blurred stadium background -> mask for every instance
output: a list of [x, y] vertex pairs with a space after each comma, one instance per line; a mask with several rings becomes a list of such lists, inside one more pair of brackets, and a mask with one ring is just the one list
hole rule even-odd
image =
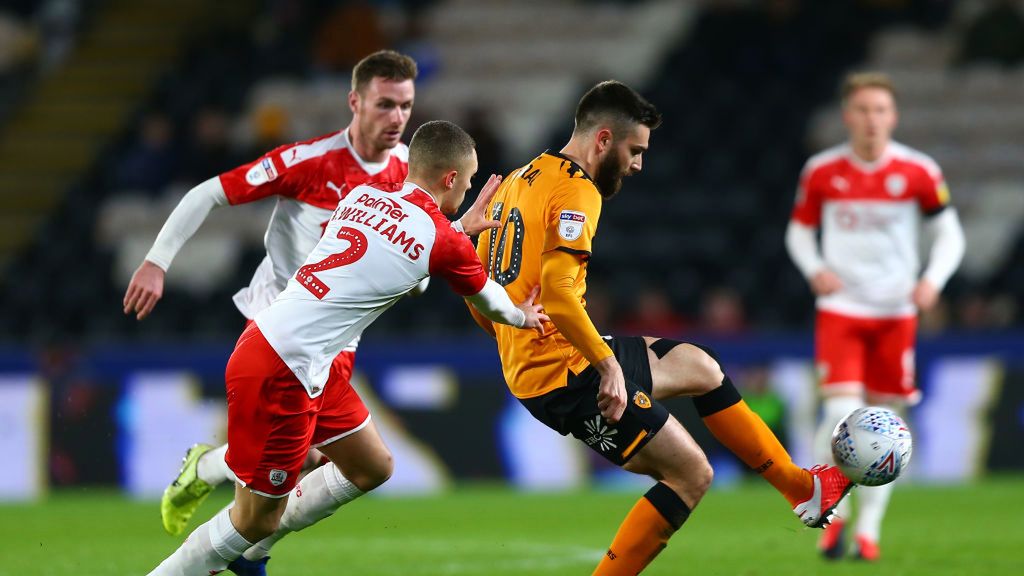
[[[785, 438], [797, 461], [808, 465], [816, 408], [812, 354], [812, 296], [784, 250], [783, 238], [799, 170], [809, 155], [844, 138], [835, 95], [841, 75], [854, 68], [890, 72], [900, 92], [901, 123], [895, 137], [932, 155], [944, 169], [967, 234], [968, 254], [937, 309], [923, 317], [917, 369], [926, 400], [909, 413], [917, 438], [911, 481], [968, 483], [994, 472], [1024, 473], [1024, 137], [1024, 6], [1021, 1], [946, 0], [748, 1], [594, 0], [364, 0], [5, 0], [0, 3], [0, 461], [0, 499], [33, 501], [69, 487], [108, 486], [144, 499], [159, 495], [188, 443], [224, 439], [223, 367], [244, 320], [230, 301], [261, 260], [269, 202], [215, 211], [174, 262], [164, 297], [151, 317], [140, 323], [120, 312], [124, 288], [173, 206], [192, 185], [285, 143], [344, 128], [350, 67], [364, 55], [387, 46], [409, 53], [420, 63], [416, 107], [405, 138], [424, 120], [446, 118], [462, 124], [478, 141], [482, 174], [507, 172], [568, 138], [575, 101], [593, 81], [613, 77], [636, 86], [665, 112], [640, 176], [632, 177], [603, 213], [590, 276], [589, 311], [602, 332], [670, 335], [712, 344], [762, 416]], [[358, 383], [397, 458], [396, 476], [380, 491], [430, 493], [467, 480], [500, 480], [524, 488], [569, 488], [630, 483], [580, 447], [541, 428], [505, 392], [494, 347], [475, 327], [459, 299], [437, 285], [420, 298], [406, 299], [370, 328], [357, 355]], [[718, 486], [741, 480], [745, 474], [695, 420], [687, 401], [671, 404], [713, 458]]]

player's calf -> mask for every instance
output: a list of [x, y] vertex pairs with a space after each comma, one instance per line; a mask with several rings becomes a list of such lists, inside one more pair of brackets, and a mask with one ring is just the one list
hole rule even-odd
[[235, 502], [229, 511], [231, 523], [239, 533], [247, 540], [251, 542], [257, 542], [269, 536], [278, 530], [288, 499], [287, 497], [273, 498], [259, 495], [245, 488], [238, 486], [235, 492]]

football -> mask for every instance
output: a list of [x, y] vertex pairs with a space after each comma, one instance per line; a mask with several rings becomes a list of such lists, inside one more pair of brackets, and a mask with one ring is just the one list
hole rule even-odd
[[852, 412], [841, 421], [834, 430], [831, 445], [835, 462], [849, 479], [856, 484], [867, 486], [878, 486], [890, 483], [900, 476], [910, 462], [912, 451], [912, 437], [909, 428], [900, 416], [891, 409], [876, 407], [863, 407]]

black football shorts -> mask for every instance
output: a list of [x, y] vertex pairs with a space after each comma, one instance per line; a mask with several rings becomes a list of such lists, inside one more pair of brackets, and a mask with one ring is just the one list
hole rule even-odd
[[651, 396], [653, 385], [646, 343], [642, 337], [608, 337], [607, 341], [622, 368], [626, 383], [627, 403], [623, 415], [617, 423], [612, 424], [602, 417], [596, 401], [600, 383], [600, 374], [590, 365], [579, 374], [567, 373], [567, 386], [533, 398], [520, 399], [521, 403], [539, 420], [562, 435], [571, 434], [602, 456], [619, 466], [623, 465], [655, 436], [670, 416], [668, 410]]

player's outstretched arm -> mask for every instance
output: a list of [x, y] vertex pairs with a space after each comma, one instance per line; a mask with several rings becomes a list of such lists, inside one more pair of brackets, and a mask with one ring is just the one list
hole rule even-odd
[[476, 236], [486, 230], [499, 227], [500, 221], [488, 217], [487, 208], [502, 180], [501, 176], [492, 174], [472, 205], [460, 219], [453, 223], [454, 228], [470, 236]]
[[535, 287], [524, 301], [518, 305], [512, 302], [504, 288], [492, 280], [488, 279], [481, 290], [477, 294], [466, 296], [466, 300], [470, 302], [480, 313], [490, 321], [510, 325], [518, 328], [542, 330], [543, 322], [549, 321], [548, 316], [543, 313], [542, 306], [534, 303], [539, 291], [539, 287]]
[[557, 329], [590, 363], [602, 377], [597, 401], [602, 415], [612, 423], [616, 423], [624, 411], [626, 403], [625, 380], [620, 366], [611, 350], [593, 324], [574, 290], [575, 282], [579, 275], [582, 262], [579, 255], [557, 250], [551, 250], [543, 254], [541, 268], [542, 304]]
[[125, 314], [135, 314], [137, 319], [141, 320], [148, 316], [162, 296], [165, 272], [182, 246], [198, 229], [213, 208], [228, 205], [228, 200], [220, 181], [219, 177], [214, 177], [191, 189], [182, 199], [165, 222], [146, 258], [135, 272], [126, 291], [123, 304]]
[[496, 332], [493, 323], [489, 319], [479, 312], [480, 311], [467, 300], [465, 302], [470, 313], [477, 325], [493, 338], [496, 338]]

